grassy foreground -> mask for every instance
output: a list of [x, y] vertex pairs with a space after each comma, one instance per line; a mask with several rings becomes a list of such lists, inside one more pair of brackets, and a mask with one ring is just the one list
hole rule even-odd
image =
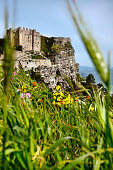
[[[13, 72], [13, 76], [11, 79], [11, 83], [8, 92], [8, 98], [7, 113], [6, 124], [4, 121], [4, 107], [3, 103], [4, 99], [3, 76], [3, 71], [1, 66], [0, 69], [0, 169], [73, 169], [100, 169], [104, 169], [113, 168], [113, 148], [110, 142], [106, 143], [105, 128], [105, 123], [101, 116], [101, 113], [105, 113], [106, 107], [105, 101], [104, 97], [100, 98], [95, 96], [95, 103], [93, 99], [88, 97], [85, 101], [85, 103], [81, 103], [76, 96], [72, 95], [69, 100], [69, 94], [65, 94], [61, 91], [60, 87], [57, 88], [56, 93], [52, 94], [48, 88], [44, 84], [36, 83], [30, 77], [25, 74], [22, 70], [18, 73]], [[56, 103], [60, 103], [59, 98], [61, 96], [66, 99], [64, 104], [62, 101], [60, 105]]]

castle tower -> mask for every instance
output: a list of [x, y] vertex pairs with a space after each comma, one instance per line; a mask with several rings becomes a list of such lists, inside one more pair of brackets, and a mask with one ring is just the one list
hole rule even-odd
[[32, 31], [32, 49], [33, 51], [37, 51], [40, 52], [41, 50], [41, 37], [39, 32], [35, 32], [37, 31], [34, 29]]
[[14, 32], [11, 27], [7, 32], [9, 40], [8, 38], [9, 42], [9, 43], [12, 47], [13, 46], [15, 45], [15, 41]]
[[37, 31], [34, 29], [33, 30], [25, 28], [18, 27], [17, 29], [11, 29], [11, 28], [7, 31], [10, 45], [16, 47], [19, 45], [21, 45], [23, 50], [25, 51], [29, 51], [31, 50], [40, 52], [41, 50], [41, 37], [39, 32], [35, 32]]

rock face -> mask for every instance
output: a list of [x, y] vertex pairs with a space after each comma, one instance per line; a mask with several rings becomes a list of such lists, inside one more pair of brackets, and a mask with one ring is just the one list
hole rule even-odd
[[65, 80], [67, 77], [72, 81], [76, 83], [76, 75], [78, 71], [79, 73], [79, 66], [78, 62], [76, 65], [74, 54], [74, 50], [71, 44], [71, 40], [70, 38], [58, 37], [47, 37], [40, 35], [40, 33], [35, 30], [27, 29], [23, 29], [19, 27], [19, 28], [13, 30], [11, 29], [8, 30], [8, 37], [10, 45], [20, 50], [15, 52], [15, 67], [18, 71], [19, 67], [20, 64], [25, 71], [31, 70], [34, 72], [39, 73], [43, 80], [48, 86], [49, 88], [53, 89], [59, 84], [60, 84], [62, 88], [67, 89], [65, 88], [69, 88], [69, 85]]

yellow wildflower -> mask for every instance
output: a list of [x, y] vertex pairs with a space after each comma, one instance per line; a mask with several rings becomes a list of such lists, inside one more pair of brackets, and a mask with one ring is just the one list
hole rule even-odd
[[52, 103], [54, 106], [56, 104], [54, 100]]
[[63, 92], [60, 92], [60, 94], [63, 98], [64, 96]]
[[59, 84], [56, 88], [56, 90], [59, 90], [61, 88]]
[[61, 97], [59, 97], [58, 96], [57, 101], [61, 101]]
[[25, 89], [22, 91], [25, 93], [28, 91]]
[[36, 87], [36, 86], [32, 88], [34, 89], [38, 88]]
[[55, 93], [55, 96], [58, 96], [59, 94], [60, 93]]
[[56, 99], [56, 96], [53, 96], [53, 99]]
[[71, 105], [73, 102], [73, 98], [71, 98]]
[[23, 81], [22, 89], [26, 88], [26, 86], [24, 82]]
[[94, 107], [91, 106], [90, 109], [92, 111], [94, 111]]
[[59, 102], [56, 104], [59, 106], [61, 106], [61, 103]]

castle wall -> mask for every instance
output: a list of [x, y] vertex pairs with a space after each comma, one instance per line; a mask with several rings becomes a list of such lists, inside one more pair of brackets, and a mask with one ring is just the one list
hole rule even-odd
[[31, 29], [27, 29], [23, 28], [24, 29], [19, 28], [19, 46], [20, 44], [23, 48], [23, 50], [27, 51], [32, 50], [32, 30]]
[[41, 49], [41, 37], [39, 32], [36, 32], [35, 28], [33, 31], [32, 29], [32, 50], [35, 51], [39, 51], [40, 53]]
[[21, 64], [22, 68], [26, 71], [28, 70], [32, 70], [33, 69], [31, 68], [36, 69], [37, 67], [46, 66], [50, 67], [51, 65], [51, 61], [50, 60], [38, 59], [29, 59], [29, 61], [26, 57], [26, 59], [21, 59], [20, 61], [18, 60], [15, 61], [15, 66], [17, 69], [19, 64]]
[[8, 33], [8, 37], [9, 43], [11, 46], [15, 46], [15, 33], [11, 28], [6, 32]]

